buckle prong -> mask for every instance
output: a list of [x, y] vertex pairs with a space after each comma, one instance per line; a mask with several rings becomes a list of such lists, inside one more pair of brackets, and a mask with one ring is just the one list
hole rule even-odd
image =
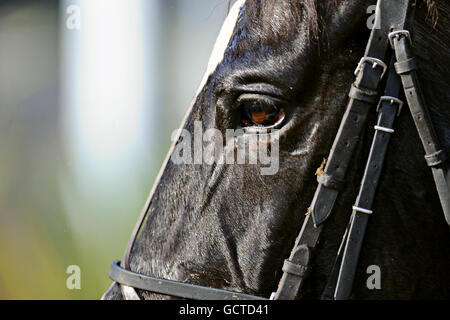
[[363, 57], [358, 64], [358, 65], [354, 73], [355, 76], [358, 76], [362, 69], [364, 64], [366, 63], [370, 63], [372, 64], [372, 68], [375, 69], [378, 67], [382, 67], [383, 69], [382, 76], [381, 74], [380, 80], [383, 78], [388, 68], [388, 66], [381, 60], [377, 58], [369, 57]]
[[403, 101], [395, 97], [389, 96], [383, 96], [381, 97], [376, 110], [379, 112], [381, 108], [381, 104], [384, 102], [388, 102], [392, 105], [394, 104], [398, 104], [398, 109], [397, 116], [399, 116], [402, 110], [404, 103]]
[[388, 36], [390, 44], [393, 49], [395, 49], [394, 44], [394, 39], [396, 38], [400, 39], [402, 35], [403, 36], [408, 39], [411, 46], [412, 46], [412, 40], [410, 34], [411, 33], [407, 30], [397, 30], [399, 31], [394, 31], [389, 33]]

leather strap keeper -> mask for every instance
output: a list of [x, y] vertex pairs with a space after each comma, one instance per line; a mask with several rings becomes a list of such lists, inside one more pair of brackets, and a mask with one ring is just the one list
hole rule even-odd
[[377, 92], [372, 90], [359, 88], [352, 84], [351, 89], [349, 93], [349, 97], [353, 99], [369, 103], [370, 104], [374, 104], [377, 102], [378, 94]]
[[425, 158], [429, 167], [435, 167], [442, 164], [442, 163], [446, 162], [446, 155], [444, 151], [442, 150], [440, 150], [433, 154], [427, 155], [426, 154]]
[[418, 69], [418, 66], [415, 58], [411, 58], [404, 61], [399, 62], [395, 63], [395, 69], [398, 75], [399, 74], [400, 75], [405, 74]]
[[332, 175], [326, 173], [322, 173], [317, 176], [317, 180], [319, 184], [323, 185], [325, 187], [337, 190], [339, 190], [339, 191], [344, 189], [345, 181], [339, 179]]
[[287, 273], [295, 275], [301, 277], [303, 277], [306, 273], [308, 269], [304, 266], [302, 265], [296, 264], [288, 260], [285, 260], [282, 269], [282, 271]]

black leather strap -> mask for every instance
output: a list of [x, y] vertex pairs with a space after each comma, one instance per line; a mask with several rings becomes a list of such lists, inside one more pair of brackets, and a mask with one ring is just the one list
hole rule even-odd
[[356, 87], [353, 83], [350, 90], [348, 97], [354, 100], [358, 100], [362, 102], [366, 102], [370, 104], [375, 104], [377, 100], [378, 96], [378, 92], [377, 91], [361, 88]]
[[[377, 102], [372, 99], [377, 96], [376, 94], [381, 76], [385, 70], [378, 64], [371, 63], [377, 60], [384, 61], [389, 43], [387, 36], [392, 29], [399, 29], [403, 28], [405, 22], [409, 1], [399, 1], [379, 0], [377, 6], [377, 19], [376, 24], [380, 24], [380, 28], [374, 28], [371, 33], [364, 57], [366, 60], [358, 70], [362, 70], [357, 74], [357, 78], [350, 91], [350, 100], [338, 131], [325, 168], [325, 173], [340, 180], [345, 180], [346, 174], [349, 167], [360, 136], [365, 125], [368, 113], [371, 108]], [[323, 223], [330, 216], [337, 197], [339, 193], [338, 189], [330, 188], [324, 185], [319, 185], [316, 191], [311, 208], [311, 214], [316, 225]]]
[[410, 68], [405, 67], [413, 58], [409, 33], [405, 33], [402, 35], [398, 35], [392, 38], [392, 41], [398, 63], [398, 69], [402, 81], [407, 101], [426, 154], [425, 158], [432, 171], [443, 210], [446, 221], [450, 226], [450, 192], [449, 188], [450, 180], [450, 175], [446, 161], [445, 151], [440, 148], [440, 144], [434, 129], [429, 112], [422, 94], [415, 68]]
[[[305, 270], [309, 270], [310, 266], [312, 250], [310, 249], [315, 247], [319, 238], [321, 232], [322, 226], [316, 227], [313, 224], [312, 217], [308, 214], [300, 232], [300, 236], [296, 240], [294, 247], [289, 257], [289, 261], [298, 265], [302, 266]], [[283, 270], [283, 274], [279, 283], [279, 285], [274, 298], [276, 300], [294, 300], [303, 285], [307, 275], [307, 273], [303, 274], [304, 275], [290, 273]]]
[[345, 239], [345, 245], [334, 295], [334, 299], [340, 300], [349, 298], [351, 293], [355, 274], [358, 263], [361, 247], [363, 243], [366, 228], [369, 218], [372, 213], [372, 206], [378, 184], [380, 180], [381, 172], [386, 155], [388, 146], [391, 136], [394, 132], [393, 128], [395, 120], [404, 103], [398, 100], [401, 92], [401, 82], [393, 67], [394, 63], [394, 59], [392, 59], [390, 70], [386, 85], [385, 96], [381, 100], [381, 105], [377, 124], [375, 127], [375, 133], [358, 196], [354, 205], [348, 235]]
[[241, 293], [206, 287], [175, 281], [139, 274], [123, 268], [119, 265], [121, 261], [117, 260], [112, 263], [109, 275], [112, 280], [120, 284], [126, 285], [131, 287], [165, 295], [182, 298], [197, 300], [268, 300], [264, 298]]
[[343, 235], [341, 243], [339, 248], [334, 262], [325, 287], [321, 296], [321, 300], [334, 300], [334, 295], [336, 288], [336, 284], [339, 276], [340, 266], [341, 265], [345, 246], [347, 240], [350, 227], [353, 219], [353, 215], [351, 215], [350, 220]]
[[[333, 181], [344, 181], [360, 136], [365, 125], [369, 110], [375, 106], [374, 99], [367, 99], [368, 96], [373, 96], [378, 89], [379, 82], [387, 67], [383, 67], [380, 62], [385, 58], [388, 47], [388, 34], [392, 29], [397, 30], [403, 28], [406, 18], [409, 1], [405, 0], [400, 1], [379, 0], [377, 4], [377, 12], [376, 23], [382, 28], [372, 30], [366, 49], [365, 56], [356, 70], [356, 80], [350, 91], [350, 99], [332, 148], [323, 174], [332, 178]], [[329, 217], [336, 201], [340, 187], [327, 183], [318, 185], [312, 202], [310, 212], [306, 217], [299, 235], [297, 238], [289, 260], [306, 266], [310, 263], [312, 252], [316, 246], [320, 237], [323, 222]], [[301, 277], [284, 272], [274, 299], [295, 299], [305, 281], [305, 276]], [[319, 182], [330, 181], [319, 177]]]

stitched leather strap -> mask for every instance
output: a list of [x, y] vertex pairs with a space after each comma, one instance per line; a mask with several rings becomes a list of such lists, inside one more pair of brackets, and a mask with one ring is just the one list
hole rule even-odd
[[[428, 108], [425, 103], [415, 69], [400, 73], [407, 101], [426, 154], [425, 159], [431, 168], [443, 210], [446, 221], [450, 226], [450, 192], [449, 188], [450, 180], [450, 174], [445, 159], [444, 151], [440, 148], [440, 144], [434, 129], [429, 112]], [[399, 36], [392, 39], [396, 57], [399, 65], [404, 65], [413, 58], [411, 47], [411, 39], [404, 36]]]
[[[376, 102], [366, 99], [365, 92], [376, 92], [382, 75], [386, 71], [378, 64], [370, 63], [370, 58], [376, 58], [371, 61], [384, 60], [388, 47], [388, 34], [392, 28], [397, 29], [402, 29], [405, 22], [409, 1], [405, 0], [401, 1], [379, 0], [377, 6], [376, 26], [378, 23], [382, 28], [374, 28], [369, 39], [365, 54], [366, 61], [357, 70], [357, 78], [349, 93], [350, 99], [328, 159], [324, 174], [333, 177], [334, 180], [345, 181], [346, 173], [351, 161], [359, 139], [366, 122], [370, 109], [375, 107]], [[302, 265], [309, 266], [310, 257], [319, 240], [324, 221], [329, 217], [340, 190], [334, 186], [319, 183], [312, 201], [310, 213], [306, 217], [289, 259], [296, 262], [302, 259]], [[305, 276], [300, 277], [284, 272], [274, 299], [294, 299], [304, 283]], [[299, 248], [308, 248], [299, 252], [304, 252], [304, 256], [297, 254]], [[358, 99], [360, 94], [365, 96], [363, 99]], [[297, 260], [292, 260], [295, 255]]]
[[[357, 74], [357, 78], [350, 91], [350, 100], [338, 131], [325, 168], [325, 173], [338, 178], [344, 181], [362, 131], [365, 126], [368, 113], [375, 103], [373, 99], [373, 94], [367, 95], [367, 92], [377, 92], [381, 76], [385, 70], [378, 64], [371, 64], [370, 60], [361, 66], [361, 72]], [[379, 23], [380, 28], [374, 28], [371, 33], [365, 54], [366, 59], [372, 58], [383, 61], [385, 58], [389, 43], [387, 36], [392, 29], [398, 30], [403, 28], [406, 18], [409, 1], [399, 1], [379, 0], [377, 6], [377, 19], [376, 24]], [[323, 185], [319, 185], [316, 191], [311, 208], [311, 214], [316, 225], [322, 224], [328, 218], [331, 213], [338, 195], [340, 191]]]
[[340, 300], [349, 298], [352, 290], [354, 278], [365, 233], [368, 221], [372, 211], [372, 205], [376, 194], [376, 190], [380, 180], [381, 172], [385, 159], [389, 142], [394, 130], [379, 130], [377, 127], [392, 129], [399, 110], [402, 106], [402, 102], [398, 100], [401, 92], [401, 82], [393, 67], [394, 63], [394, 59], [392, 59], [391, 66], [386, 86], [385, 95], [394, 99], [383, 99], [381, 105], [375, 133], [358, 196], [353, 210], [347, 237], [345, 239], [345, 245], [339, 270], [339, 274], [336, 280], [336, 289], [334, 293], [334, 299]]
[[109, 275], [111, 279], [121, 284], [134, 288], [145, 290], [175, 297], [198, 300], [268, 300], [264, 298], [241, 293], [190, 284], [139, 274], [123, 268], [119, 265], [121, 261], [117, 260], [112, 263]]

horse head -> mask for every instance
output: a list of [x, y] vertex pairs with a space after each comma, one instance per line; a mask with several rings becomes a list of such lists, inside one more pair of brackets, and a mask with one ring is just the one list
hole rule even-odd
[[[317, 187], [316, 172], [328, 155], [345, 110], [356, 64], [363, 55], [370, 31], [370, 8], [376, 1], [351, 0], [327, 1], [305, 0], [292, 1], [254, 0], [238, 0], [231, 10], [220, 33], [203, 80], [152, 190], [144, 211], [148, 215], [127, 257], [129, 268], [136, 272], [163, 278], [268, 297], [277, 287], [284, 259], [288, 256]], [[431, 175], [423, 159], [423, 149], [408, 110], [399, 117], [395, 136], [392, 140], [374, 207], [377, 217], [371, 220], [355, 283], [355, 295], [359, 298], [399, 298], [449, 296], [449, 234], [444, 222]], [[450, 143], [450, 110], [444, 106], [450, 99], [450, 68], [449, 42], [450, 6], [446, 1], [418, 1], [414, 25], [415, 49], [422, 67], [419, 73], [424, 92], [438, 136], [446, 148]], [[317, 298], [325, 282], [348, 219], [361, 178], [374, 127], [366, 129], [360, 140], [343, 190], [324, 231], [305, 296]], [[370, 291], [365, 285], [368, 265], [378, 265], [384, 271], [382, 289]], [[251, 150], [268, 152], [267, 162], [251, 161]], [[123, 298], [118, 285], [114, 283], [104, 298]], [[146, 298], [164, 297], [137, 289], [139, 296]], [[211, 146], [223, 146], [221, 156]], [[249, 151], [239, 162], [239, 150]], [[376, 121], [376, 111], [369, 116], [369, 121]]]

